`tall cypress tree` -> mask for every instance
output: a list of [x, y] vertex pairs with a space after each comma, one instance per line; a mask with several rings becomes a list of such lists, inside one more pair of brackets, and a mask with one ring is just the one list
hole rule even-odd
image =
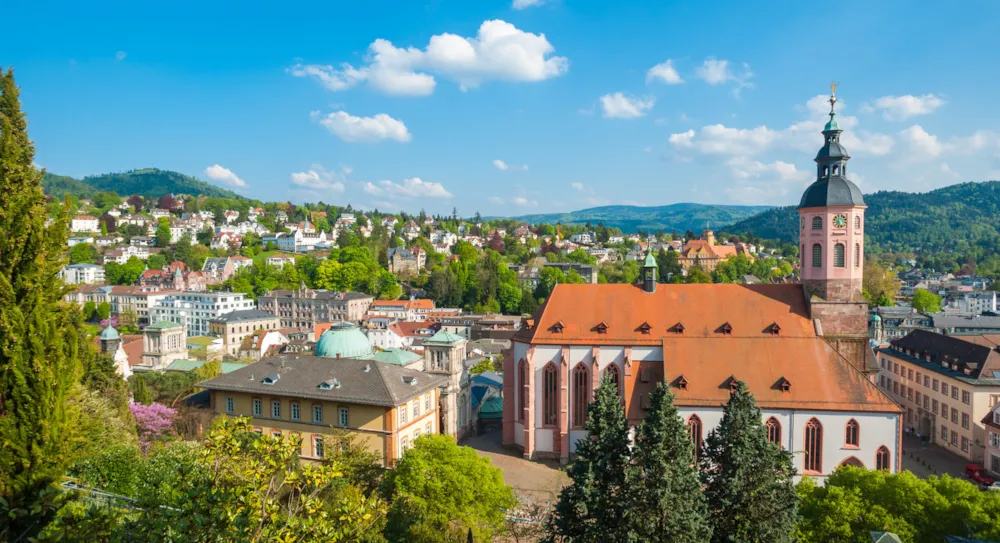
[[634, 516], [640, 541], [667, 541], [681, 543], [709, 542], [712, 533], [707, 505], [696, 465], [693, 441], [673, 402], [673, 396], [662, 382], [650, 396], [650, 407], [645, 418], [637, 427], [633, 455], [634, 462], [629, 472], [630, 508]]
[[719, 426], [712, 430], [707, 439], [701, 473], [710, 510], [713, 529], [712, 543], [756, 542], [763, 543], [792, 541], [796, 523], [798, 519], [797, 504], [798, 500], [793, 483], [794, 470], [790, 453], [769, 441], [762, 421], [761, 412], [752, 396], [743, 382], [737, 382], [736, 389], [732, 392]]
[[65, 211], [50, 225], [46, 227], [46, 206], [41, 184], [42, 174], [33, 165], [34, 147], [27, 134], [27, 122], [20, 108], [19, 97], [12, 70], [0, 71], [0, 499], [0, 540], [31, 536], [44, 526], [57, 505], [59, 494], [52, 485], [62, 475], [68, 461], [72, 427], [66, 401], [79, 377], [78, 350], [80, 339], [78, 334], [79, 312], [61, 300], [66, 290], [57, 273], [66, 263], [67, 215]]
[[589, 436], [576, 444], [576, 458], [568, 473], [574, 483], [563, 489], [549, 525], [550, 540], [578, 543], [616, 543], [636, 540], [628, 504], [626, 471], [630, 462], [630, 445], [628, 425], [616, 385], [605, 376], [596, 393], [596, 400], [588, 406], [588, 418], [584, 426]]

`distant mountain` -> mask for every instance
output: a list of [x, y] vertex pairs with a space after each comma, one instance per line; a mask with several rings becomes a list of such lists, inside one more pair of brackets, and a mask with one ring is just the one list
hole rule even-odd
[[54, 197], [61, 197], [66, 194], [71, 194], [80, 198], [88, 198], [98, 191], [113, 191], [122, 196], [136, 194], [155, 198], [168, 194], [181, 194], [240, 199], [244, 197], [232, 192], [177, 172], [148, 168], [119, 173], [112, 173], [86, 177], [80, 180], [69, 177], [46, 173], [43, 179], [43, 187], [46, 193]]
[[759, 213], [768, 210], [771, 206], [746, 206], [712, 205], [689, 203], [678, 203], [669, 205], [652, 207], [621, 205], [603, 206], [565, 213], [528, 215], [515, 218], [528, 223], [569, 224], [602, 223], [606, 226], [619, 228], [627, 234], [641, 229], [645, 231], [656, 230], [684, 232], [688, 230], [699, 232], [707, 227], [718, 230]]
[[[992, 242], [1000, 237], [1000, 180], [954, 185], [924, 193], [910, 193], [895, 191], [882, 191], [864, 196], [867, 205], [865, 234], [870, 247], [886, 251], [954, 251], [959, 243], [975, 244], [988, 240]], [[799, 220], [794, 206], [771, 209], [740, 221], [724, 229], [731, 233], [751, 233], [762, 238], [797, 242]]]

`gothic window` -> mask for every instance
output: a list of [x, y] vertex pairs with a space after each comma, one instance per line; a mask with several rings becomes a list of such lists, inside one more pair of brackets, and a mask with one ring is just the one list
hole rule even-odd
[[812, 229], [815, 230], [821, 230], [822, 228], [822, 218], [817, 216], [812, 219]]
[[842, 268], [845, 267], [845, 246], [841, 243], [836, 243], [834, 249], [834, 266]]
[[816, 418], [812, 418], [807, 423], [805, 427], [805, 448], [804, 468], [806, 472], [822, 473], [822, 461], [823, 431], [822, 426]]
[[573, 400], [572, 427], [583, 427], [586, 417], [587, 406], [589, 402], [590, 385], [589, 372], [587, 366], [581, 363], [576, 366], [573, 371], [572, 381], [573, 385], [572, 396]]
[[617, 392], [620, 396], [622, 394], [621, 389], [621, 385], [620, 372], [616, 364], [611, 364], [606, 368], [605, 373], [606, 375], [614, 385]]
[[876, 453], [876, 470], [890, 470], [890, 453], [887, 447], [881, 445]]
[[524, 413], [527, 406], [527, 396], [530, 392], [527, 388], [527, 360], [521, 359], [519, 363], [518, 372], [518, 383], [521, 387], [515, 392], [518, 396], [518, 403], [517, 420], [523, 423], [524, 421]]
[[543, 424], [549, 426], [555, 426], [557, 423], [557, 418], [558, 408], [557, 404], [558, 398], [558, 386], [557, 369], [554, 363], [549, 363], [543, 370]]
[[770, 417], [765, 424], [767, 431], [768, 439], [770, 442], [780, 446], [781, 444], [781, 426], [779, 421], [774, 417]]
[[822, 248], [820, 244], [817, 243], [812, 246], [812, 267], [817, 268], [822, 266]]
[[860, 244], [856, 242], [854, 249], [854, 266], [856, 267], [860, 267]]
[[854, 447], [859, 447], [859, 438], [860, 430], [858, 422], [852, 418], [847, 424], [845, 428], [845, 446]]
[[697, 415], [692, 415], [687, 422], [688, 429], [694, 446], [694, 455], [696, 460], [701, 456], [702, 450], [702, 423], [700, 419]]

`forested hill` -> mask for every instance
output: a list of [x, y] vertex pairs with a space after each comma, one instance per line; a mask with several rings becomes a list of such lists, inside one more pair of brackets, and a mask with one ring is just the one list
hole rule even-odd
[[[882, 252], [939, 251], [954, 252], [970, 246], [994, 245], [1000, 237], [1000, 181], [958, 184], [924, 193], [910, 193], [895, 191], [883, 191], [864, 196], [868, 208], [866, 212], [866, 235], [869, 247]], [[732, 225], [725, 231], [735, 233], [751, 233], [760, 238], [798, 241], [798, 223], [795, 206], [770, 209]]]
[[183, 194], [238, 199], [243, 197], [233, 192], [210, 184], [193, 177], [176, 172], [149, 168], [119, 173], [112, 173], [86, 177], [80, 180], [69, 177], [46, 173], [43, 179], [43, 187], [46, 193], [59, 199], [68, 193], [79, 198], [89, 198], [98, 191], [114, 192], [122, 196], [136, 194], [155, 198], [168, 194]]
[[688, 230], [699, 232], [707, 226], [717, 230], [770, 208], [770, 206], [750, 206], [710, 205], [690, 203], [679, 203], [663, 206], [640, 206], [618, 205], [597, 207], [566, 213], [541, 214], [516, 217], [516, 219], [533, 224], [575, 224], [582, 225], [589, 222], [595, 225], [601, 223], [609, 227], [616, 227], [627, 233], [639, 230], [649, 231], [684, 232]]

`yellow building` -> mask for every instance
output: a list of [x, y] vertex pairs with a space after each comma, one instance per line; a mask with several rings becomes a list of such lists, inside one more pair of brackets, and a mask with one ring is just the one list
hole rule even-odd
[[234, 311], [209, 320], [209, 334], [223, 339], [223, 348], [226, 355], [236, 357], [239, 353], [243, 340], [258, 330], [278, 330], [280, 326], [280, 319], [275, 315], [256, 309]]
[[294, 352], [260, 361], [197, 385], [209, 390], [211, 408], [216, 416], [249, 416], [257, 430], [267, 435], [294, 434], [302, 437], [302, 458], [317, 459], [324, 457], [324, 438], [338, 429], [356, 437], [356, 442], [381, 455], [384, 465], [391, 466], [420, 435], [439, 432], [438, 388], [444, 384], [444, 378], [392, 364], [363, 359], [317, 357]]
[[986, 456], [987, 431], [982, 421], [996, 404], [1000, 402], [1000, 335], [947, 336], [923, 330], [916, 330], [877, 350], [880, 368], [878, 385], [906, 411], [905, 420], [906, 426], [927, 440], [974, 462], [983, 462]]

